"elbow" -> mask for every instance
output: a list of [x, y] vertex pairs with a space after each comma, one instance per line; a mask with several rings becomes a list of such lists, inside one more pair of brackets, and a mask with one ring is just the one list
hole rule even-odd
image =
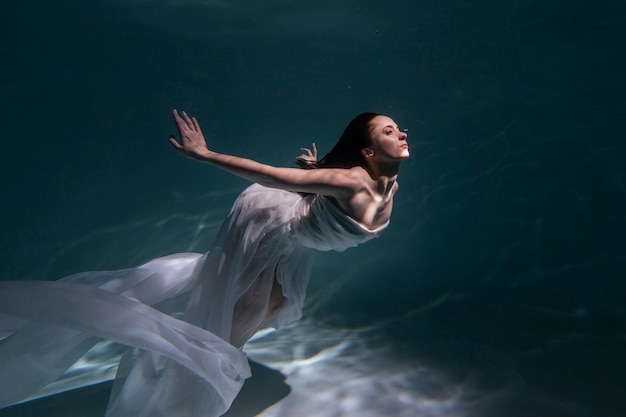
[[276, 188], [289, 190], [289, 184], [275, 177], [268, 175], [262, 175], [258, 177], [256, 182], [261, 185], [271, 188]]

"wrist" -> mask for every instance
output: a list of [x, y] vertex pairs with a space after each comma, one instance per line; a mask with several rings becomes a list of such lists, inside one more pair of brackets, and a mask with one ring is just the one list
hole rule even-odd
[[206, 162], [213, 162], [218, 154], [217, 153], [205, 148], [205, 149], [200, 150], [194, 154], [193, 158]]

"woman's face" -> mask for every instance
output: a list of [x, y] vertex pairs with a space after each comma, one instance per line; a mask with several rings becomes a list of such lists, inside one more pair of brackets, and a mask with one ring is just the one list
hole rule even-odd
[[380, 115], [374, 117], [370, 122], [370, 130], [371, 144], [369, 148], [374, 154], [370, 156], [377, 155], [381, 161], [396, 161], [405, 159], [409, 157], [409, 152], [407, 140], [407, 134], [399, 129], [396, 123], [390, 117]]

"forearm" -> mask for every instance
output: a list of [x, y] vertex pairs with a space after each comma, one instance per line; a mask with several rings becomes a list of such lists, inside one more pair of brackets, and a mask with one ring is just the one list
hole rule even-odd
[[219, 153], [208, 150], [201, 154], [194, 156], [194, 159], [213, 165], [249, 181], [274, 188], [280, 188], [299, 192], [297, 184], [302, 170], [294, 168], [286, 168], [276, 167], [258, 162], [250, 159]]

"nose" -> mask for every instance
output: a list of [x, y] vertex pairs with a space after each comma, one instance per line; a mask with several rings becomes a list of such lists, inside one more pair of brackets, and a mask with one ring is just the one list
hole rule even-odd
[[399, 136], [400, 140], [406, 140], [408, 136], [408, 135], [405, 131], [401, 131]]

